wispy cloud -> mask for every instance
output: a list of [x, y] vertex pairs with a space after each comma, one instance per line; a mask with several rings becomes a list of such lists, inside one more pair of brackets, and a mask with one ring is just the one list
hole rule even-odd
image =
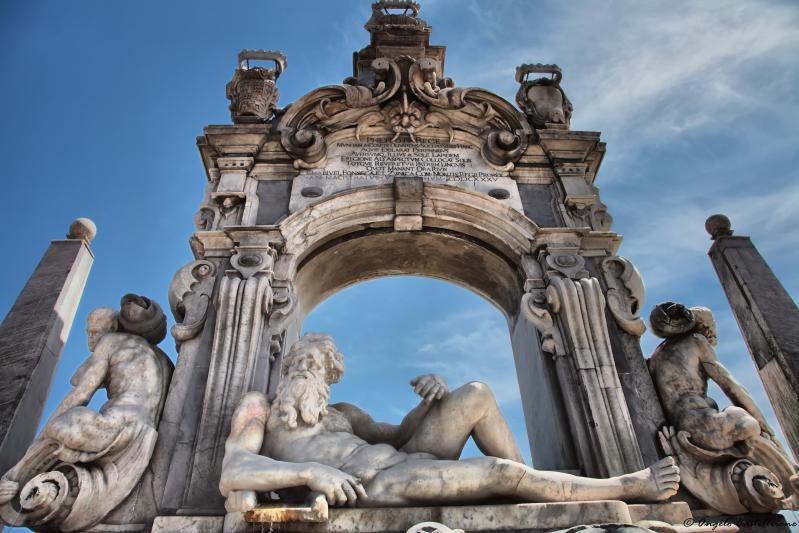
[[[657, 3], [624, 0], [607, 3], [601, 11], [572, 3], [539, 2], [533, 10], [528, 2], [480, 4], [473, 2], [435, 2], [437, 13], [445, 6], [474, 13], [483, 21], [473, 61], [460, 64], [460, 76], [511, 96], [516, 88], [512, 80], [514, 66], [524, 62], [555, 62], [564, 68], [564, 88], [575, 105], [573, 129], [602, 130], [608, 140], [624, 133], [633, 140], [651, 141], [650, 137], [673, 136], [708, 125], [721, 129], [749, 113], [767, 113], [779, 120], [786, 106], [798, 107], [796, 100], [774, 99], [775, 92], [790, 97], [796, 69], [794, 58], [799, 50], [799, 9], [789, 3], [731, 0], [704, 2], [676, 1], [666, 6]], [[459, 48], [477, 38], [467, 34]]]
[[653, 210], [646, 204], [639, 205], [640, 214], [634, 217], [637, 222], [636, 231], [626, 236], [623, 252], [632, 254], [640, 270], [647, 273], [647, 284], [650, 289], [673, 284], [692, 271], [689, 257], [707, 261], [704, 257], [710, 245], [709, 236], [701, 230], [707, 217], [714, 211], [727, 213], [734, 218], [735, 227], [757, 228], [762, 237], [756, 242], [762, 252], [780, 251], [783, 261], [789, 256], [799, 259], [795, 235], [791, 232], [782, 230], [799, 218], [799, 184], [793, 184], [781, 190], [765, 192], [758, 194], [743, 194], [737, 189], [720, 189], [709, 194], [712, 200], [697, 195], [696, 189], [688, 188], [683, 191], [670, 191], [669, 195], [659, 199], [658, 209]]
[[426, 325], [412, 335], [419, 340], [418, 356], [405, 364], [422, 372], [433, 372], [443, 374], [452, 388], [474, 380], [485, 381], [492, 389], [500, 404], [519, 404], [520, 398], [507, 325], [501, 314], [491, 307], [483, 306], [453, 313]]

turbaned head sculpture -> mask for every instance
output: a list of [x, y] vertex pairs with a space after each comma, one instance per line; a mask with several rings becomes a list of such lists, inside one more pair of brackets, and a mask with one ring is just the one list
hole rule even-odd
[[166, 337], [166, 317], [160, 306], [155, 302], [146, 297], [127, 293], [121, 300], [118, 320], [121, 327], [125, 332], [141, 336], [155, 346]]

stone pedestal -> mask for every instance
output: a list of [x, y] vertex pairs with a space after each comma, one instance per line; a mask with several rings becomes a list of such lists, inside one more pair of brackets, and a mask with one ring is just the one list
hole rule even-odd
[[19, 460], [33, 440], [52, 381], [56, 366], [67, 338], [93, 261], [89, 243], [96, 233], [94, 225], [89, 219], [78, 219], [72, 225], [66, 240], [57, 240], [52, 242], [0, 327], [0, 472], [5, 472]]
[[744, 236], [733, 236], [729, 219], [723, 215], [712, 215], [705, 225], [714, 242], [709, 251], [710, 258], [721, 282], [779, 421], [794, 455], [799, 457], [799, 309], [748, 237]]
[[[244, 524], [235, 533], [274, 531], [342, 533], [404, 533], [414, 525], [424, 522], [436, 522], [452, 528], [472, 532], [484, 532], [511, 531], [519, 533], [536, 533], [564, 529], [580, 524], [621, 523], [629, 524], [643, 520], [656, 520], [672, 524], [681, 524], [692, 517], [690, 511], [685, 503], [673, 503], [654, 505], [629, 505], [619, 501], [586, 502], [427, 507], [354, 509], [340, 508], [330, 509], [328, 521], [322, 523]], [[222, 533], [224, 521], [222, 517], [186, 517], [157, 517], [152, 527], [152, 533], [183, 532]]]

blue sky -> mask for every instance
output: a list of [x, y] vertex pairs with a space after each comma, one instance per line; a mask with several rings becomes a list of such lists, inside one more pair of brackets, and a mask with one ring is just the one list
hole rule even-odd
[[[792, 296], [799, 294], [799, 240], [792, 228], [799, 214], [798, 146], [799, 9], [793, 2], [727, 1], [654, 3], [629, 1], [589, 2], [426, 0], [420, 15], [434, 27], [431, 43], [448, 45], [446, 72], [459, 86], [482, 86], [514, 101], [514, 67], [523, 62], [557, 62], [564, 70], [563, 86], [575, 108], [571, 129], [601, 131], [609, 149], [596, 183], [615, 220], [613, 229], [625, 237], [620, 253], [636, 263], [648, 287], [646, 310], [664, 299], [712, 307], [720, 324], [720, 357], [765, 409], [768, 403], [705, 251], [711, 243], [703, 228], [705, 218], [716, 211], [729, 214], [738, 233], [750, 235]], [[194, 229], [192, 217], [200, 201], [206, 179], [193, 141], [206, 124], [229, 124], [225, 86], [236, 65], [236, 54], [243, 48], [281, 49], [288, 56], [288, 68], [278, 82], [283, 106], [318, 86], [339, 82], [351, 73], [351, 52], [369, 43], [363, 25], [370, 13], [370, 2], [106, 2], [0, 2], [0, 159], [3, 163], [5, 248], [0, 314], [7, 312], [50, 240], [62, 238], [74, 217], [88, 216], [98, 224], [98, 235], [92, 246], [97, 257], [48, 403], [49, 412], [66, 392], [68, 380], [86, 354], [83, 324], [91, 308], [117, 304], [122, 293], [139, 292], [166, 304], [166, 289], [175, 270], [192, 259], [187, 240]], [[354, 400], [384, 419], [396, 422], [415, 402], [406, 381], [419, 373], [438, 370], [455, 386], [474, 378], [492, 383], [521, 445], [527, 447], [506, 325], [499, 312], [480, 298], [450, 284], [417, 278], [388, 278], [348, 288], [320, 305], [306, 323], [306, 329], [332, 332], [347, 357], [348, 373], [333, 398]], [[647, 354], [658, 341], [647, 332], [642, 342]], [[175, 356], [169, 338], [161, 346]]]

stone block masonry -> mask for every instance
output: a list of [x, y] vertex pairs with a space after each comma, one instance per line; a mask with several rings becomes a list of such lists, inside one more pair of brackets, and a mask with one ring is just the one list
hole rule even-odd
[[93, 255], [88, 243], [97, 231], [89, 219], [78, 219], [72, 225], [66, 240], [55, 240], [50, 245], [0, 327], [0, 472], [5, 472], [21, 458], [34, 437], [61, 353], [67, 338], [93, 261]]

